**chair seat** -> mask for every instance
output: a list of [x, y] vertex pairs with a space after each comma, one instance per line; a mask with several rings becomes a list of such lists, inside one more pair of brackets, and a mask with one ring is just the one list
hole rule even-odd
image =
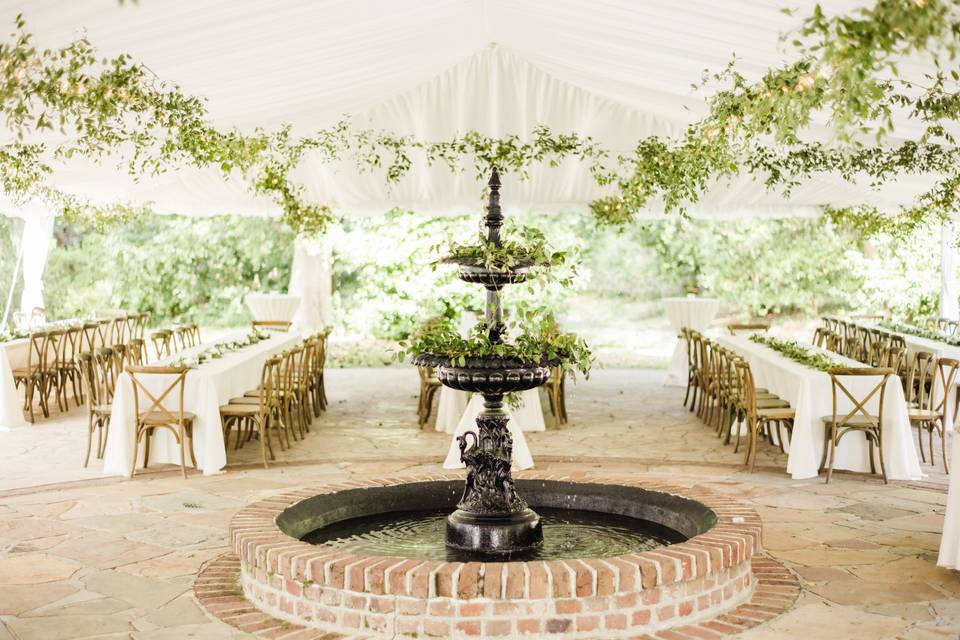
[[258, 415], [260, 413], [259, 404], [228, 404], [220, 406], [220, 411], [221, 415], [246, 416]]
[[756, 395], [757, 399], [761, 399], [780, 398], [777, 395], [766, 391], [762, 392], [757, 391], [755, 395]]
[[[851, 417], [847, 422], [841, 424], [841, 428], [876, 428], [876, 424], [878, 420], [878, 416], [871, 416], [869, 417], [861, 415]], [[822, 417], [824, 424], [829, 425], [833, 425], [833, 415]]]
[[32, 366], [30, 367], [21, 367], [12, 369], [12, 373], [15, 378], [27, 378], [38, 374], [42, 372], [39, 366]]
[[[172, 411], [168, 414], [160, 411], [145, 412], [140, 414], [138, 419], [143, 424], [156, 426], [161, 425], [176, 424], [177, 413]], [[188, 412], [183, 412], [183, 420], [185, 424], [191, 422], [196, 418], [195, 414]], [[170, 418], [172, 413], [173, 420]]]
[[112, 405], [106, 404], [93, 405], [92, 410], [94, 414], [101, 415], [105, 415], [109, 416], [112, 411]]
[[757, 409], [772, 409], [789, 408], [790, 406], [789, 402], [778, 398], [771, 398], [767, 399], [757, 399]]
[[758, 408], [758, 416], [768, 420], [792, 420], [795, 416], [795, 410], [789, 407], [788, 403], [786, 407], [766, 408]]
[[228, 401], [230, 405], [244, 405], [248, 404], [254, 406], [259, 406], [261, 402], [260, 397], [240, 397], [232, 398]]
[[911, 407], [908, 411], [908, 416], [911, 421], [932, 421], [942, 417], [940, 413], [932, 410], [924, 410]]

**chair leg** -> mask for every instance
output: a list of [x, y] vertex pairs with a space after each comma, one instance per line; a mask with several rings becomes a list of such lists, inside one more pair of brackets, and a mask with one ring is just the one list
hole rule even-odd
[[151, 441], [153, 433], [153, 428], [145, 427], [143, 431], [145, 440], [144, 447], [144, 462], [143, 467], [148, 469], [150, 451]]
[[[269, 443], [269, 428], [264, 427], [269, 424], [258, 419], [256, 421], [258, 430], [260, 435], [260, 445], [262, 458], [265, 470], [268, 468], [267, 453], [267, 446]], [[273, 459], [272, 454], [270, 459]]]
[[829, 483], [831, 479], [834, 465], [835, 453], [837, 445], [836, 439], [836, 435], [833, 433], [831, 433], [830, 445], [829, 462], [826, 484], [830, 484]]
[[[84, 467], [88, 467], [89, 457], [92, 445], [92, 438], [94, 426], [94, 416], [91, 412], [88, 416], [88, 432], [86, 452], [84, 464]], [[99, 441], [98, 443], [98, 451], [99, 449]]]
[[918, 449], [921, 456], [921, 459], [925, 464], [926, 460], [923, 448], [922, 437], [922, 432], [923, 430], [922, 423], [917, 425], [918, 445]]
[[110, 418], [108, 417], [104, 418], [102, 416], [99, 420], [100, 426], [99, 431], [102, 435], [102, 444], [99, 444], [100, 438], [98, 435], [98, 459], [102, 459], [104, 457], [106, 444], [108, 440], [110, 423]]
[[946, 453], [946, 432], [949, 430], [942, 424], [940, 424], [939, 433], [941, 437], [941, 450], [945, 473], [949, 475], [949, 468]]
[[828, 453], [828, 443], [831, 437], [831, 427], [828, 425], [824, 425], [824, 437], [823, 448], [820, 465], [818, 469], [818, 473], [822, 472], [826, 468], [826, 464]]
[[876, 474], [876, 469], [874, 457], [874, 443], [872, 438], [868, 437], [868, 448], [869, 454], [870, 470], [871, 474]]
[[33, 405], [34, 383], [32, 380], [28, 380], [25, 386], [25, 403], [29, 413], [29, 419], [30, 423], [35, 423], [35, 418]]
[[135, 475], [137, 466], [139, 445], [141, 431], [138, 424], [135, 429], [134, 440], [134, 446], [132, 463], [131, 470], [131, 478]]
[[186, 479], [187, 475], [185, 465], [185, 452], [184, 441], [186, 436], [182, 423], [178, 427], [178, 432], [177, 436], [180, 453], [181, 470], [183, 478]]
[[193, 443], [193, 427], [192, 422], [189, 431], [188, 429], [189, 441], [189, 451], [191, 460], [194, 468], [197, 469], [197, 462], [195, 456], [194, 448]]

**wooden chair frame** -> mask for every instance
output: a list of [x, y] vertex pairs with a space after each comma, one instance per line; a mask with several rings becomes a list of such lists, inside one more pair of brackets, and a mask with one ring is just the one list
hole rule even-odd
[[[140, 439], [145, 435], [144, 468], [149, 464], [150, 439], [157, 428], [167, 429], [175, 436], [180, 449], [182, 476], [186, 477], [184, 440], [189, 438], [189, 451], [193, 467], [197, 465], [193, 447], [193, 416], [183, 411], [185, 380], [189, 369], [185, 367], [127, 366], [126, 371], [130, 377], [133, 388], [135, 416], [137, 416], [134, 442], [133, 461], [131, 476], [136, 472]], [[174, 380], [159, 395], [154, 395], [138, 376], [175, 375]], [[162, 402], [173, 392], [178, 392], [178, 405], [176, 413], [170, 411]], [[145, 412], [140, 412], [140, 395], [141, 391], [151, 403]]]
[[25, 391], [24, 410], [28, 411], [30, 423], [35, 423], [35, 417], [33, 403], [35, 395], [39, 397], [40, 406], [44, 417], [49, 417], [49, 411], [44, 384], [44, 371], [49, 351], [48, 346], [48, 332], [41, 331], [31, 333], [29, 337], [27, 361], [26, 367], [14, 369], [13, 374], [15, 387], [19, 388], [20, 384], [24, 384]]
[[[893, 369], [885, 368], [865, 367], [861, 368], [839, 368], [830, 370], [832, 393], [832, 415], [824, 418], [824, 447], [819, 470], [827, 469], [827, 484], [832, 477], [836, 449], [842, 437], [852, 432], [862, 432], [868, 441], [871, 473], [876, 473], [873, 451], [875, 446], [878, 450], [883, 481], [887, 483], [883, 454], [883, 425], [884, 402], [887, 381], [894, 373]], [[880, 377], [880, 381], [859, 401], [842, 381], [843, 377]], [[853, 408], [842, 417], [838, 412], [839, 396], [838, 391], [853, 404]], [[871, 415], [865, 406], [879, 393], [877, 416]], [[829, 454], [829, 466], [825, 465]]]

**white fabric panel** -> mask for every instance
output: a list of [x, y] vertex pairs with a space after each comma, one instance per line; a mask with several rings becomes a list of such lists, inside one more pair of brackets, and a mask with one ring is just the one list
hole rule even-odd
[[[630, 150], [640, 136], [676, 134], [703, 113], [702, 95], [690, 91], [705, 68], [720, 69], [735, 52], [743, 69], [758, 74], [784, 57], [777, 36], [811, 12], [816, 0], [773, 2], [766, 0], [692, 0], [679, 6], [673, 0], [605, 0], [591, 3], [578, 0], [274, 0], [226, 0], [119, 3], [108, 0], [0, 0], [0, 19], [9, 24], [22, 11], [40, 46], [56, 46], [83, 32], [106, 56], [127, 52], [163, 78], [177, 82], [186, 92], [207, 97], [211, 117], [220, 126], [273, 127], [289, 121], [297, 132], [312, 132], [352, 112], [358, 123], [428, 140], [445, 140], [472, 128], [493, 135], [526, 134], [541, 122], [560, 132], [587, 133], [615, 152]], [[309, 157], [297, 173], [312, 200], [333, 204], [340, 214], [380, 214], [394, 206], [437, 212], [477, 211], [481, 202], [472, 167], [454, 176], [445, 168], [417, 168], [396, 187], [387, 187], [376, 172], [358, 176], [353, 166], [322, 166]], [[224, 180], [217, 170], [184, 170], [135, 183], [105, 164], [75, 163], [58, 172], [56, 182], [65, 189], [99, 199], [150, 202], [157, 211], [200, 215], [214, 213], [277, 214], [277, 207], [267, 199], [252, 197], [239, 179]], [[886, 207], [910, 201], [922, 179], [903, 181], [879, 193], [824, 178], [800, 188], [788, 200], [746, 177], [716, 187], [690, 212], [697, 217], [816, 215], [821, 205], [867, 202]], [[509, 211], [584, 210], [588, 202], [603, 194], [580, 163], [569, 162], [558, 168], [535, 167], [528, 183], [507, 176], [503, 200]], [[827, 10], [840, 12], [863, 4], [858, 0], [834, 0]], [[660, 216], [662, 207], [653, 201], [645, 215]], [[798, 9], [793, 18], [779, 12], [783, 5]], [[903, 66], [909, 76], [916, 65]]]
[[[678, 336], [684, 327], [701, 332], [706, 331], [717, 314], [720, 304], [718, 298], [686, 297], [664, 298], [662, 301], [672, 328]], [[667, 369], [665, 384], [672, 386], [686, 386], [688, 378], [687, 346], [685, 341], [678, 338]]]
[[43, 287], [43, 275], [52, 239], [54, 224], [54, 217], [48, 213], [38, 214], [27, 216], [21, 241], [24, 246], [22, 262], [23, 284], [20, 308], [22, 312], [28, 314], [36, 307], [44, 308]]
[[22, 393], [18, 392], [13, 377], [12, 369], [26, 366], [29, 346], [29, 338], [14, 340], [0, 344], [0, 431], [6, 431], [27, 425], [23, 415], [23, 400]]

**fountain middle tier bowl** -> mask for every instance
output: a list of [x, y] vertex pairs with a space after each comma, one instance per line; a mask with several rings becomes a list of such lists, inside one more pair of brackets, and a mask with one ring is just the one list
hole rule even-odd
[[480, 284], [491, 290], [498, 290], [508, 284], [516, 284], [526, 281], [530, 275], [527, 266], [517, 266], [511, 269], [491, 269], [486, 267], [466, 264], [460, 264], [458, 277], [465, 282]]
[[446, 364], [437, 366], [437, 377], [442, 384], [453, 389], [484, 394], [502, 394], [533, 389], [545, 384], [549, 380], [550, 370], [545, 366], [505, 361], [496, 357], [496, 359], [467, 361], [465, 366], [453, 366]]

